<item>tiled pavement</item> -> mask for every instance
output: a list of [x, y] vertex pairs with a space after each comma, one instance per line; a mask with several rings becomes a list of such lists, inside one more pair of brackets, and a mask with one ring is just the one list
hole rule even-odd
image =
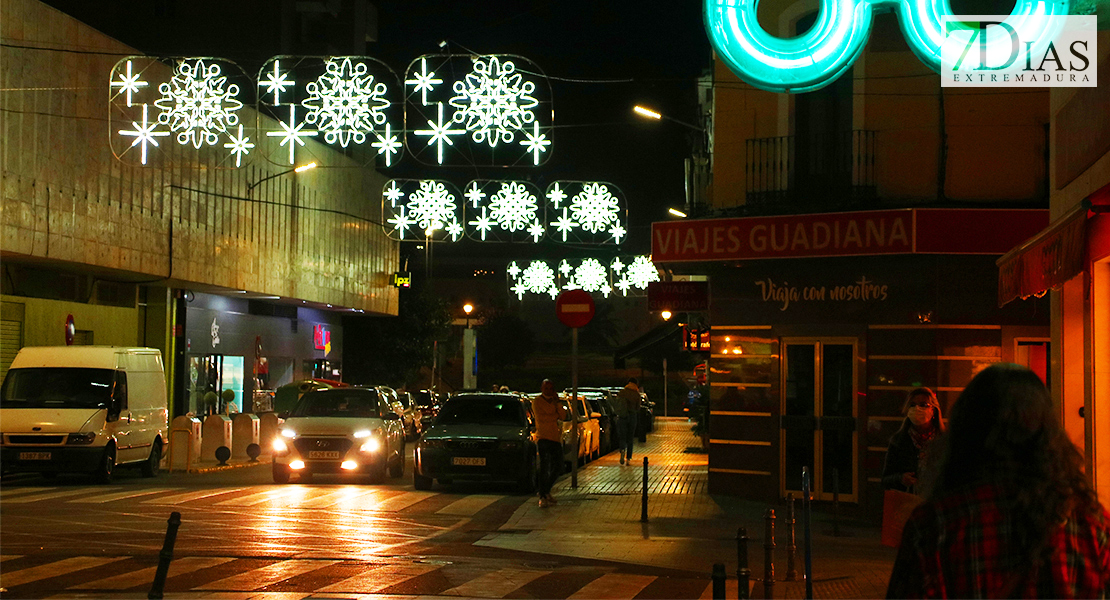
[[[612, 453], [579, 469], [577, 487], [572, 487], [570, 476], [564, 476], [552, 490], [560, 503], [541, 510], [535, 501], [523, 504], [498, 532], [486, 536], [478, 545], [532, 552], [610, 560], [692, 571], [709, 574], [714, 563], [723, 563], [729, 576], [728, 597], [736, 598], [737, 529], [746, 526], [749, 537], [749, 565], [753, 579], [764, 576], [763, 515], [768, 507], [782, 515], [781, 507], [707, 494], [707, 454], [685, 451], [701, 443], [690, 431], [690, 425], [684, 418], [656, 419], [656, 431], [649, 436], [646, 444], [636, 446], [632, 465], [619, 465], [619, 453]], [[842, 537], [833, 537], [825, 516], [814, 513], [812, 551], [814, 598], [871, 598], [884, 596], [894, 552], [879, 543], [879, 528], [856, 523], [841, 525]], [[796, 560], [800, 581], [786, 582], [786, 534], [784, 519], [779, 519], [776, 536], [774, 596], [782, 598], [804, 598], [802, 533], [800, 516], [796, 533], [798, 546]], [[643, 456], [648, 458], [648, 523], [641, 523]], [[755, 583], [752, 597], [762, 597], [762, 587]]]

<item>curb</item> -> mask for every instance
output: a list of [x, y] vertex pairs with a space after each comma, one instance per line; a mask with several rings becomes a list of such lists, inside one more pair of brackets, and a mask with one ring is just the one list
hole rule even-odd
[[194, 466], [188, 469], [174, 469], [171, 471], [167, 469], [165, 470], [170, 473], [177, 473], [200, 474], [217, 472], [243, 468], [248, 468], [261, 466], [270, 464], [270, 460], [267, 456], [265, 460], [260, 459], [254, 462], [247, 462], [231, 463], [224, 465], [214, 464], [202, 466]]

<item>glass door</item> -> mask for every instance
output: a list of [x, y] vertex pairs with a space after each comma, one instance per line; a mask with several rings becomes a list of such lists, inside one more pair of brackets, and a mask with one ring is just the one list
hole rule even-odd
[[783, 338], [783, 375], [781, 416], [781, 478], [783, 495], [793, 492], [800, 497], [802, 485], [802, 467], [808, 467], [814, 498], [822, 500], [832, 500], [836, 490], [841, 501], [854, 502], [858, 500], [857, 485], [858, 463], [856, 339], [852, 338]]

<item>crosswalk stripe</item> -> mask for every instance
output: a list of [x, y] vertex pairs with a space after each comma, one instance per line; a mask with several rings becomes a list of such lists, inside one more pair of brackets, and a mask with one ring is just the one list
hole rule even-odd
[[381, 501], [374, 509], [385, 512], [399, 512], [419, 502], [420, 502], [437, 494], [434, 492], [426, 492], [415, 491], [411, 492], [405, 492], [399, 495]]
[[105, 503], [128, 498], [133, 498], [170, 491], [176, 490], [181, 488], [149, 488], [141, 490], [135, 490], [120, 492], [113, 494], [100, 495], [66, 501], [69, 503]]
[[441, 595], [454, 595], [466, 597], [489, 598], [502, 598], [517, 589], [551, 572], [549, 571], [509, 569], [501, 569], [501, 570], [485, 574], [466, 583], [442, 592]]
[[460, 516], [472, 516], [483, 509], [500, 499], [503, 496], [491, 495], [469, 495], [444, 507], [437, 511], [437, 514], [453, 515]]
[[658, 577], [631, 574], [609, 573], [596, 579], [569, 596], [567, 600], [576, 599], [620, 599], [633, 598]]
[[216, 581], [194, 588], [196, 590], [214, 590], [247, 591], [257, 590], [291, 578], [306, 573], [338, 563], [338, 560], [283, 560], [270, 565]]
[[339, 593], [372, 594], [441, 568], [440, 565], [422, 564], [397, 564], [372, 568], [360, 574], [316, 590], [317, 593]]
[[[153, 582], [157, 567], [150, 567], [115, 576], [83, 583], [69, 587], [68, 589], [125, 589], [142, 585], [149, 585]], [[223, 557], [183, 557], [172, 561], [167, 574], [167, 578], [217, 566], [236, 559]]]
[[53, 487], [29, 487], [15, 488], [7, 487], [9, 488], [0, 489], [0, 499], [6, 498], [18, 495], [43, 492], [54, 489]]
[[297, 486], [290, 488], [280, 488], [268, 490], [233, 499], [217, 502], [216, 505], [253, 506], [265, 503], [273, 500], [284, 495], [293, 495], [306, 494], [304, 486]]
[[12, 559], [20, 558], [24, 555], [0, 555], [0, 562], [1, 562]]
[[[726, 581], [725, 598], [738, 598], [738, 584], [736, 579], [728, 578]], [[713, 586], [710, 582], [699, 597], [699, 600], [712, 600], [713, 596]], [[746, 597], [751, 598], [751, 593], [754, 587], [754, 581], [749, 583], [749, 591]]]
[[341, 504], [354, 504], [361, 498], [368, 495], [372, 495], [379, 492], [377, 490], [361, 488], [353, 486], [346, 486], [334, 491], [326, 491], [330, 488], [325, 488], [320, 490], [320, 494], [298, 503], [294, 506], [297, 508], [325, 508]]
[[0, 573], [0, 585], [9, 589], [13, 587], [74, 572], [81, 570], [100, 566], [123, 559], [127, 557], [73, 557], [21, 570]]
[[144, 501], [144, 504], [175, 505], [195, 500], [236, 492], [246, 489], [241, 487], [239, 488], [231, 488], [207, 489], [160, 497]]
[[95, 492], [96, 488], [89, 488], [83, 487], [79, 489], [71, 489], [55, 492], [39, 494], [21, 496], [14, 498], [3, 498], [4, 504], [25, 503], [37, 502], [43, 500], [53, 499], [90, 493], [90, 491]]

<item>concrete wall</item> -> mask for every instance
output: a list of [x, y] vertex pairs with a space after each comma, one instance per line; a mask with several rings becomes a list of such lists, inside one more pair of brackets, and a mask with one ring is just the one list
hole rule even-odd
[[[397, 314], [397, 291], [388, 285], [388, 276], [398, 269], [398, 247], [380, 229], [380, 192], [386, 177], [360, 167], [342, 154], [310, 141], [312, 154], [325, 157], [324, 168], [274, 178], [248, 193], [249, 184], [289, 169], [258, 158], [247, 168], [215, 169], [225, 150], [219, 147], [188, 156], [169, 168], [130, 166], [115, 158], [109, 143], [108, 79], [113, 66], [122, 56], [143, 54], [35, 0], [5, 0], [0, 6], [0, 34], [8, 45], [0, 50], [0, 110], [0, 145], [2, 209], [2, 248], [5, 259], [43, 261], [71, 269], [89, 268], [149, 281], [162, 278], [175, 287], [205, 284], [361, 309], [384, 316]], [[243, 120], [253, 120], [255, 115], [244, 108]]]

